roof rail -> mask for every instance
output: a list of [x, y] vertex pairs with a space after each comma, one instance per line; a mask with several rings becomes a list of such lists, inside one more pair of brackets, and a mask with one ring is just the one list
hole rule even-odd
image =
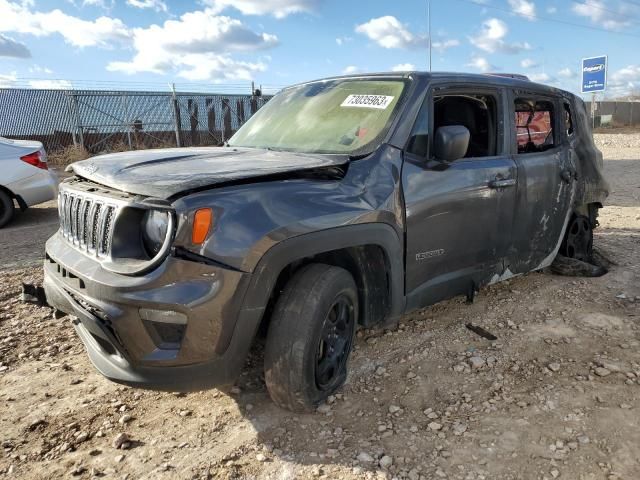
[[528, 81], [530, 81], [529, 77], [525, 75], [520, 74], [502, 73], [488, 73], [489, 76], [502, 77], [521, 80]]

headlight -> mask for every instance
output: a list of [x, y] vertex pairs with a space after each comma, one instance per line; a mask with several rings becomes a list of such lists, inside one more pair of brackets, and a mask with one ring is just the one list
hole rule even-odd
[[148, 210], [143, 217], [142, 226], [142, 236], [143, 244], [147, 254], [152, 258], [159, 254], [166, 239], [169, 225], [169, 213], [155, 210]]

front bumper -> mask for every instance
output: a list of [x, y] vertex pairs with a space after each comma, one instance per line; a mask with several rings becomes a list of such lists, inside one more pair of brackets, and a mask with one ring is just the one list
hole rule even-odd
[[44, 285], [48, 301], [51, 306], [75, 317], [72, 322], [94, 365], [103, 375], [116, 382], [158, 390], [191, 391], [233, 383], [240, 372], [263, 313], [264, 309], [243, 309], [243, 302], [250, 279], [249, 274], [216, 266], [202, 264], [169, 256], [155, 271], [143, 276], [125, 276], [106, 271], [97, 260], [76, 251], [58, 233], [47, 241]]

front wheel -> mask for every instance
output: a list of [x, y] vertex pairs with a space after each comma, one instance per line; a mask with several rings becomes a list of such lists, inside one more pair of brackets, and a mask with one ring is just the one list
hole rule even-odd
[[290, 279], [275, 307], [268, 333], [265, 351], [265, 381], [271, 397], [276, 404], [283, 408], [298, 412], [311, 411], [344, 383], [349, 355], [352, 348], [358, 315], [357, 288], [351, 274], [342, 268], [321, 264], [313, 264], [303, 268]]

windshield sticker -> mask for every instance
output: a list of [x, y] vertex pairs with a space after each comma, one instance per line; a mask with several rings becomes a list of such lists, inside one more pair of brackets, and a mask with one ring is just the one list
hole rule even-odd
[[376, 95], [354, 95], [352, 94], [347, 97], [341, 105], [343, 107], [371, 108], [384, 110], [391, 104], [395, 97], [394, 96]]

